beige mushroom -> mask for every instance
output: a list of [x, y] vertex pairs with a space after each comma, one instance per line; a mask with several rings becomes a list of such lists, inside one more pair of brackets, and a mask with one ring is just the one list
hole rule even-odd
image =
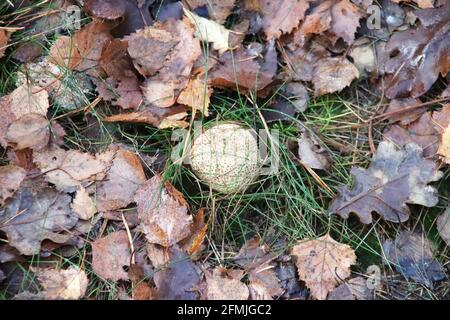
[[243, 191], [260, 175], [261, 169], [256, 133], [253, 129], [246, 127], [237, 123], [229, 122], [225, 122], [214, 125], [195, 138], [190, 154], [191, 158], [191, 168], [198, 178], [215, 190], [224, 193], [234, 193]]

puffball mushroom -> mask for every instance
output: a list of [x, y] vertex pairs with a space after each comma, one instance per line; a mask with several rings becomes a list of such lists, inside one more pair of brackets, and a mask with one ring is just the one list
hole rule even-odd
[[195, 138], [190, 152], [191, 164], [191, 168], [198, 178], [215, 190], [224, 193], [234, 193], [245, 190], [260, 175], [261, 169], [256, 133], [253, 129], [245, 127], [237, 123], [227, 122], [214, 125]]

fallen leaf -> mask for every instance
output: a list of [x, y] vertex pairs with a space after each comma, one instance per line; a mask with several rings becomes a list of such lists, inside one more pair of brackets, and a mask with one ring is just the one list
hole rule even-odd
[[433, 247], [431, 242], [422, 234], [416, 233], [409, 231], [401, 231], [394, 241], [390, 240], [386, 240], [383, 244], [383, 250], [387, 261], [395, 266], [395, 269], [407, 278], [422, 284], [430, 288], [433, 288], [433, 282], [447, 278], [443, 266], [433, 257]]
[[249, 290], [245, 284], [240, 281], [243, 276], [243, 272], [240, 270], [228, 270], [221, 267], [217, 267], [211, 271], [213, 272], [208, 272], [205, 274], [206, 278], [207, 292], [207, 300], [247, 300], [249, 296]]
[[243, 268], [248, 269], [254, 269], [262, 265], [264, 265], [273, 260], [276, 257], [271, 253], [267, 244], [261, 242], [261, 238], [259, 236], [255, 236], [244, 243], [237, 255], [233, 257], [233, 261]]
[[61, 36], [53, 43], [50, 49], [49, 56], [49, 62], [56, 65], [61, 69], [72, 70], [81, 62], [81, 57], [79, 52], [76, 47], [76, 45], [73, 38], [69, 36]]
[[147, 107], [141, 110], [136, 112], [124, 113], [119, 114], [110, 116], [103, 119], [106, 122], [121, 122], [142, 123], [146, 123], [161, 129], [168, 128], [180, 127], [185, 128], [190, 124], [182, 120], [188, 116], [186, 112], [186, 107], [178, 105], [168, 108], [151, 107]]
[[[288, 66], [292, 74], [293, 80], [298, 81], [312, 81], [314, 74], [315, 66], [321, 63], [328, 57], [331, 55], [326, 48], [317, 42], [309, 41], [305, 45], [297, 47], [292, 45], [286, 48], [286, 55], [284, 56], [285, 62]], [[294, 44], [294, 42], [290, 44]]]
[[185, 89], [183, 89], [177, 99], [177, 103], [189, 106], [194, 110], [198, 110], [204, 114], [205, 116], [209, 116], [208, 109], [209, 105], [211, 96], [213, 91], [205, 82], [198, 78], [189, 81]]
[[26, 114], [34, 113], [46, 116], [47, 112], [49, 108], [49, 100], [47, 91], [41, 89], [41, 88], [25, 84], [20, 86], [16, 89], [10, 94], [11, 102], [11, 110], [17, 120], [18, 119]]
[[331, 165], [331, 159], [327, 151], [323, 146], [316, 136], [311, 134], [307, 131], [304, 131], [301, 135], [297, 142], [298, 146], [298, 156], [301, 161], [313, 169], [324, 170], [328, 170]]
[[328, 295], [328, 300], [372, 300], [373, 290], [369, 289], [367, 285], [367, 279], [363, 277], [359, 276], [347, 281], [336, 288]]
[[331, 42], [335, 44], [337, 39], [341, 38], [348, 44], [352, 44], [353, 42], [356, 31], [360, 24], [359, 20], [364, 16], [357, 6], [348, 0], [328, 0], [320, 3], [319, 5], [312, 9], [311, 13], [306, 16], [304, 21], [300, 26], [296, 32], [297, 37], [305, 38], [310, 34], [317, 34], [329, 31], [334, 37]]
[[188, 206], [181, 193], [177, 190], [168, 182], [163, 182], [160, 176], [156, 175], [142, 185], [137, 191], [134, 198], [137, 205], [139, 217], [141, 221], [140, 228], [146, 237], [147, 241], [167, 247], [171, 246], [188, 237], [191, 233], [191, 228], [193, 220], [192, 216], [188, 212]]
[[198, 269], [187, 254], [181, 251], [177, 248], [173, 247], [169, 249], [169, 262], [167, 266], [161, 270], [156, 271], [153, 279], [157, 288], [157, 294], [159, 299], [170, 300], [195, 300], [199, 298], [198, 288], [201, 280]]
[[275, 77], [277, 69], [277, 55], [274, 42], [272, 41], [267, 44], [264, 56], [264, 61], [260, 61], [258, 58], [262, 51], [261, 45], [255, 43], [249, 44], [246, 48], [240, 47], [232, 52], [226, 52], [220, 56], [220, 62], [212, 69], [208, 75], [208, 81], [213, 86], [232, 88], [238, 90], [252, 90], [259, 91], [265, 88], [272, 83]]
[[123, 17], [121, 22], [112, 30], [113, 35], [118, 38], [121, 38], [147, 26], [153, 25], [153, 20], [150, 13], [150, 7], [156, 0], [122, 0], [125, 4], [125, 13]]
[[95, 273], [99, 276], [105, 279], [109, 279], [115, 281], [128, 279], [128, 274], [123, 268], [130, 265], [131, 257], [130, 246], [126, 230], [120, 230], [112, 233], [93, 242], [92, 245], [92, 266]]
[[165, 63], [166, 57], [175, 47], [178, 41], [177, 37], [170, 32], [164, 29], [165, 25], [156, 24], [155, 26], [147, 27], [132, 34], [125, 39], [128, 41], [128, 52], [136, 68], [142, 75], [147, 77], [155, 75], [158, 71], [162, 69]]
[[447, 209], [447, 210], [438, 217], [436, 225], [437, 225], [437, 229], [441, 237], [449, 247], [450, 245], [450, 208]]
[[327, 58], [320, 61], [314, 68], [312, 80], [315, 90], [314, 92], [317, 97], [328, 93], [338, 92], [350, 85], [353, 80], [359, 77], [359, 72], [357, 68], [345, 58], [333, 57], [335, 58]]
[[22, 150], [28, 148], [35, 150], [43, 149], [49, 143], [50, 137], [50, 133], [49, 122], [46, 118], [39, 114], [30, 113], [32, 114], [26, 114], [15, 121], [9, 126], [5, 137], [9, 145], [13, 147], [16, 150]]
[[92, 199], [89, 194], [84, 187], [80, 186], [80, 188], [78, 189], [71, 205], [72, 210], [77, 213], [80, 219], [87, 220], [91, 219], [97, 211], [96, 207]]
[[311, 292], [311, 295], [317, 299], [322, 300], [326, 299], [327, 295], [342, 281], [350, 276], [350, 266], [356, 263], [356, 256], [354, 250], [348, 245], [337, 242], [328, 234], [317, 239], [311, 239], [300, 241], [292, 248], [291, 255], [297, 258], [296, 263], [299, 278], [304, 281]]
[[422, 148], [424, 157], [429, 158], [435, 156], [439, 146], [439, 136], [438, 132], [432, 124], [433, 122], [431, 115], [431, 113], [425, 113], [417, 120], [407, 126], [393, 125], [387, 131], [383, 133], [385, 140], [389, 140], [400, 146], [404, 146], [409, 143], [416, 143]]
[[71, 196], [58, 192], [54, 189], [31, 181], [24, 181], [20, 189], [15, 193], [14, 197], [8, 200], [5, 205], [0, 211], [0, 230], [4, 231], [8, 237], [9, 244], [19, 250], [22, 254], [27, 255], [39, 254], [42, 240], [47, 239], [57, 243], [63, 243], [68, 240], [68, 236], [58, 233], [70, 229], [77, 223], [78, 218], [70, 209]]
[[273, 1], [259, 0], [259, 9], [262, 15], [262, 26], [267, 39], [269, 40], [274, 38], [277, 39], [283, 34], [288, 34], [298, 26], [300, 21], [304, 18], [306, 10], [309, 8], [309, 2], [306, 0], [287, 0]]
[[385, 48], [387, 57], [384, 66], [384, 70], [388, 75], [385, 77], [386, 95], [390, 99], [409, 96], [416, 98], [426, 93], [437, 79], [439, 75], [445, 76], [450, 69], [449, 55], [450, 39], [448, 35], [450, 31], [450, 1], [444, 6], [439, 8], [419, 10], [415, 12], [422, 24], [422, 25], [415, 29], [411, 29], [395, 33], [391, 37]]
[[87, 12], [89, 14], [97, 18], [103, 19], [112, 20], [118, 19], [124, 17], [126, 12], [126, 2], [122, 0], [86, 0], [84, 3], [84, 8]]
[[65, 270], [45, 269], [40, 269], [37, 274], [37, 277], [44, 290], [42, 292], [46, 299], [50, 299], [54, 300], [58, 299], [71, 300], [78, 300], [84, 296], [88, 285], [88, 278], [84, 271], [72, 266]]
[[399, 149], [391, 142], [383, 141], [379, 145], [377, 150], [368, 169], [358, 168], [352, 168], [351, 173], [354, 178], [354, 185], [352, 189], [345, 187], [341, 189], [339, 194], [331, 203], [329, 209], [330, 214], [337, 214], [346, 219], [352, 211], [357, 215], [362, 223], [368, 224], [372, 222], [372, 212], [376, 212], [385, 220], [399, 223], [409, 220], [410, 210], [406, 204], [418, 204], [430, 207], [436, 206], [438, 199], [436, 189], [427, 184], [438, 180], [442, 177], [442, 172], [437, 170], [437, 165], [434, 161], [423, 158], [421, 147], [414, 143], [408, 144], [403, 148]]
[[222, 24], [226, 21], [226, 18], [230, 15], [233, 8], [235, 4], [235, 0], [187, 0], [185, 1], [189, 6], [190, 8], [195, 9], [202, 7], [206, 7], [210, 18], [219, 23]]
[[96, 203], [99, 211], [115, 210], [123, 208], [133, 202], [133, 198], [136, 191], [141, 185], [145, 183], [146, 178], [139, 157], [133, 152], [123, 149], [119, 149], [115, 152], [113, 161], [111, 166], [107, 173], [106, 178], [99, 182], [96, 188]]
[[229, 43], [230, 31], [220, 24], [214, 21], [201, 17], [190, 11], [184, 8], [183, 9], [184, 13], [193, 24], [196, 30], [194, 34], [199, 40], [212, 43], [212, 47], [216, 50], [221, 54], [229, 49]]
[[135, 73], [133, 63], [129, 54], [128, 53], [128, 42], [123, 40], [117, 39], [113, 39], [106, 44], [103, 48], [99, 62], [101, 67], [105, 72], [108, 77], [112, 77], [113, 79], [118, 80], [123, 77], [132, 77]]
[[37, 166], [45, 175], [47, 181], [55, 185], [58, 190], [70, 192], [75, 191], [78, 186], [87, 184], [97, 180], [97, 176], [105, 172], [110, 166], [114, 153], [109, 152], [96, 156], [76, 150], [65, 150], [55, 145], [51, 145], [44, 149], [33, 153], [33, 161]]
[[0, 185], [0, 207], [4, 205], [6, 199], [11, 198], [14, 194], [19, 188], [22, 182], [25, 178], [27, 174], [26, 170], [18, 166], [13, 165], [0, 166], [0, 181], [3, 181]]
[[280, 296], [283, 292], [281, 286], [274, 270], [266, 267], [259, 270], [252, 270], [249, 275], [249, 282], [248, 287], [250, 294], [251, 300], [271, 300], [275, 297]]
[[96, 89], [100, 96], [103, 100], [111, 102], [112, 105], [121, 107], [123, 109], [137, 109], [141, 105], [143, 101], [143, 97], [139, 81], [135, 75], [119, 77], [116, 81], [116, 78], [110, 77], [104, 80], [97, 79], [93, 81], [96, 85]]
[[[385, 113], [389, 113], [393, 112], [396, 113], [388, 118], [391, 123], [398, 122], [402, 125], [407, 125], [418, 119], [423, 113], [427, 111], [426, 107], [421, 108], [417, 108], [413, 110], [407, 108], [417, 105], [422, 103], [419, 99], [409, 98], [405, 98], [403, 99], [394, 99], [389, 102], [389, 105], [385, 112]], [[404, 109], [406, 110], [400, 113]]]
[[184, 239], [180, 242], [181, 248], [185, 251], [190, 255], [194, 255], [196, 253], [201, 249], [203, 241], [204, 241], [208, 227], [207, 223], [205, 223], [205, 209], [201, 208], [195, 216], [191, 228], [191, 234], [188, 238]]

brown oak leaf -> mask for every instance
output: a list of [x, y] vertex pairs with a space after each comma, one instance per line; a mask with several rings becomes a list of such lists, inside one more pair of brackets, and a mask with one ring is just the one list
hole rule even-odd
[[354, 250], [348, 245], [337, 242], [328, 234], [324, 236], [316, 239], [311, 239], [299, 241], [292, 249], [291, 253], [296, 259], [296, 264], [299, 277], [301, 280], [305, 281], [306, 285], [310, 290], [313, 297], [320, 300], [324, 300], [331, 291], [342, 281], [350, 276], [350, 266], [356, 263], [356, 256]]
[[323, 33], [327, 31], [333, 34], [335, 36], [330, 38], [332, 39], [332, 43], [335, 43], [338, 38], [342, 38], [347, 44], [352, 44], [353, 42], [356, 31], [360, 24], [359, 20], [364, 16], [357, 6], [348, 0], [328, 0], [322, 2], [312, 10], [312, 12], [306, 16], [304, 21], [296, 32], [296, 37], [304, 38], [311, 34], [316, 34]]
[[299, 25], [299, 22], [304, 18], [306, 10], [309, 8], [309, 0], [285, 0], [273, 1], [259, 0], [258, 6], [262, 16], [262, 27], [268, 40], [275, 38], [275, 39], [279, 38], [282, 34], [288, 34]]
[[384, 70], [387, 75], [385, 80], [386, 86], [386, 96], [390, 99], [410, 96], [415, 98], [421, 96], [429, 90], [440, 74], [445, 77], [450, 69], [450, 1], [445, 6], [434, 9], [423, 9], [415, 12], [421, 22], [421, 26], [415, 29], [410, 29], [393, 34], [390, 39], [385, 48], [387, 58], [384, 64]]
[[379, 145], [377, 150], [368, 169], [356, 167], [350, 171], [354, 179], [354, 186], [350, 189], [346, 187], [341, 188], [339, 195], [331, 202], [329, 209], [330, 214], [337, 214], [344, 218], [348, 218], [349, 214], [353, 212], [357, 215], [362, 223], [368, 224], [372, 222], [372, 212], [376, 212], [385, 220], [399, 223], [408, 220], [410, 212], [407, 204], [418, 204], [430, 207], [436, 206], [438, 199], [436, 189], [427, 184], [438, 180], [442, 177], [443, 173], [437, 170], [437, 164], [432, 160], [424, 159], [422, 148], [414, 143], [409, 144], [398, 150], [394, 143], [387, 141], [383, 141]]

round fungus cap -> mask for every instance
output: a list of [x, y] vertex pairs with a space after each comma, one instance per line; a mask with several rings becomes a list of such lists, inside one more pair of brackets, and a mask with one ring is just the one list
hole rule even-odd
[[191, 150], [191, 167], [198, 178], [215, 190], [224, 193], [233, 193], [245, 190], [260, 174], [260, 160], [256, 134], [254, 130], [233, 122], [227, 122], [214, 125], [195, 138]]

